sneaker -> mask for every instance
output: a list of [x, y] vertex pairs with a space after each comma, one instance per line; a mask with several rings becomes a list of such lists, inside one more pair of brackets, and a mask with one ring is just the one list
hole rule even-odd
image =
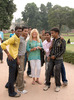
[[59, 92], [60, 91], [60, 87], [58, 86], [56, 86], [55, 92]]
[[31, 74], [27, 76], [30, 76], [28, 77], [32, 78], [32, 75]]
[[66, 82], [65, 80], [63, 83], [64, 86], [67, 86], [68, 84], [67, 80]]
[[26, 94], [28, 91], [26, 90], [20, 91], [18, 90], [16, 91], [22, 94]]
[[51, 87], [47, 85], [42, 89], [45, 91], [46, 91]]
[[1, 62], [2, 63], [3, 63], [2, 59]]
[[14, 92], [15, 93], [8, 95], [11, 97], [20, 97], [21, 95], [21, 94]]

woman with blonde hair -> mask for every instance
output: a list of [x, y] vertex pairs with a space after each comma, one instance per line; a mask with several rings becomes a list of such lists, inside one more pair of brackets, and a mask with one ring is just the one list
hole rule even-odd
[[[27, 43], [27, 50], [29, 53], [28, 60], [30, 61], [31, 67], [31, 74], [33, 79], [32, 83], [34, 86], [36, 81], [39, 85], [40, 84], [41, 84], [39, 80], [41, 68], [41, 62], [40, 53], [40, 49], [42, 49], [43, 45], [42, 47], [42, 42], [39, 37], [39, 33], [37, 29], [33, 29], [30, 34], [30, 37]], [[35, 74], [35, 72], [36, 72], [36, 73]], [[35, 79], [36, 77], [36, 80]]]

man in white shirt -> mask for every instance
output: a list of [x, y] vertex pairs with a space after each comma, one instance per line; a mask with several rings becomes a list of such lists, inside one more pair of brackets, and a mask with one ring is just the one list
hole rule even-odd
[[[42, 44], [43, 44], [43, 48], [45, 52], [45, 72], [48, 68], [48, 62], [47, 58], [49, 57], [51, 45], [52, 43], [51, 37], [51, 33], [49, 32], [45, 32], [46, 40], [44, 40]], [[45, 73], [45, 78], [46, 76], [46, 71]]]

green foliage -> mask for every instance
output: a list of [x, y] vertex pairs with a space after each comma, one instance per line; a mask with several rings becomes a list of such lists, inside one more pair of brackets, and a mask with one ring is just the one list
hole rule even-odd
[[66, 62], [74, 64], [74, 52], [66, 51], [63, 57], [63, 60]]
[[52, 7], [51, 3], [48, 2], [46, 6], [43, 4], [41, 4], [40, 9], [37, 7], [35, 3], [28, 3], [26, 6], [24, 11], [22, 12], [22, 16], [24, 21], [27, 25], [32, 27], [33, 28], [38, 28], [39, 30], [42, 29], [46, 29], [47, 31], [48, 27], [48, 10]]
[[16, 6], [13, 2], [13, 0], [0, 0], [0, 27], [1, 31], [3, 29], [8, 29], [10, 27], [12, 19], [13, 19], [13, 14], [16, 10]]
[[[61, 30], [62, 25], [68, 25], [69, 27], [68, 22], [69, 24], [69, 19], [71, 15], [70, 15], [72, 11], [72, 9], [68, 7], [62, 7], [58, 5], [56, 5], [49, 11], [48, 16], [48, 22], [51, 27], [57, 27]], [[71, 20], [71, 19], [70, 18], [70, 20]]]

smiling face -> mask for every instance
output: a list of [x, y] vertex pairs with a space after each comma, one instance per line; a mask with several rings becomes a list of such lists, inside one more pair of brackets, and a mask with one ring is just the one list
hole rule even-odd
[[24, 37], [27, 37], [28, 35], [28, 29], [24, 29], [22, 32]]
[[32, 38], [37, 38], [37, 32], [35, 30], [32, 34]]
[[58, 36], [58, 32], [52, 31], [51, 30], [51, 35], [54, 39], [55, 38]]
[[51, 36], [50, 37], [49, 33], [46, 33], [45, 35], [47, 40], [50, 40]]
[[17, 29], [15, 32], [15, 34], [18, 36], [16, 37], [20, 37], [22, 33], [22, 29]]

